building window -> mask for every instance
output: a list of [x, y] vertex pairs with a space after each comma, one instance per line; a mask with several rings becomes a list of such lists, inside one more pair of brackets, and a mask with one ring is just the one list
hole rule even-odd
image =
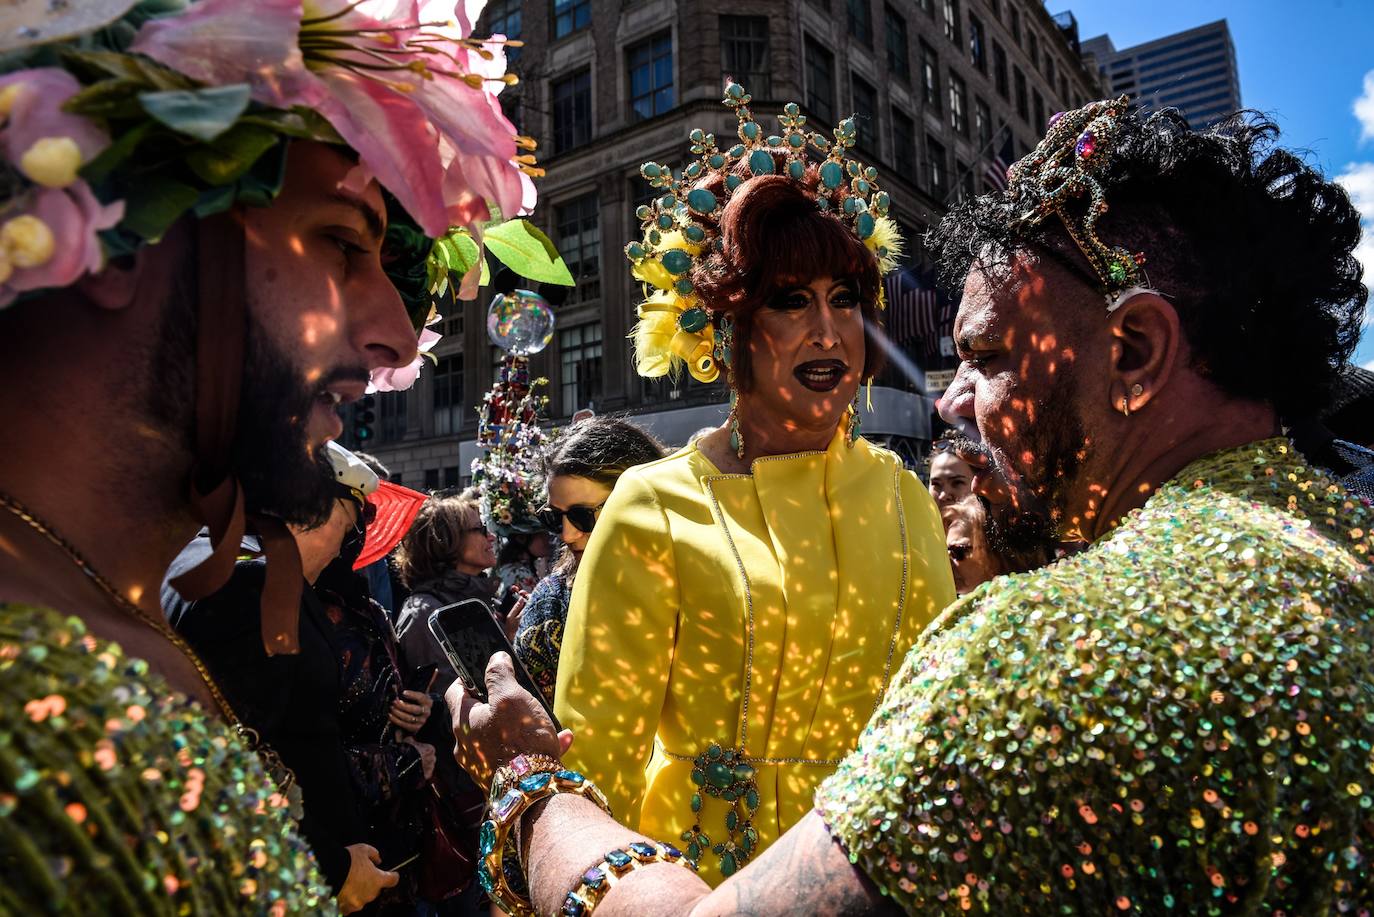
[[1024, 120], [1028, 121], [1030, 116], [1026, 76], [1019, 67], [1014, 67], [1015, 102], [1018, 115]]
[[518, 93], [507, 90], [497, 97], [502, 112], [516, 130], [521, 132], [521, 110], [520, 97]]
[[984, 26], [978, 17], [970, 15], [969, 20], [969, 48], [971, 64], [980, 72], [986, 74], [987, 70], [987, 60], [986, 55]]
[[564, 37], [585, 28], [590, 24], [591, 6], [590, 0], [554, 0], [554, 35], [555, 39]]
[[599, 202], [597, 194], [593, 192], [555, 206], [555, 225], [556, 245], [575, 281], [575, 286], [566, 302], [573, 303], [597, 299], [600, 295], [599, 254]]
[[916, 168], [915, 128], [912, 119], [895, 108], [891, 111], [893, 127], [893, 161], [896, 172], [914, 183], [917, 179]]
[[875, 154], [879, 153], [880, 126], [878, 122], [878, 113], [877, 92], [875, 88], [857, 76], [851, 75], [852, 83], [852, 99], [857, 129], [857, 145]]
[[1033, 29], [1027, 33], [1027, 48], [1032, 70], [1038, 70], [1040, 65], [1040, 54], [1039, 39], [1037, 34]]
[[992, 141], [992, 118], [989, 105], [982, 98], [975, 98], [974, 114], [975, 134], [980, 149], [985, 151]]
[[922, 61], [922, 88], [926, 105], [936, 112], [940, 112], [941, 104], [941, 99], [938, 75], [938, 58], [934, 50], [923, 41], [920, 46]]
[[1014, 41], [1018, 47], [1021, 45], [1022, 34], [1021, 23], [1021, 15], [1019, 10], [1012, 6], [1010, 13], [1011, 33]]
[[1000, 21], [1001, 13], [1001, 0], [990, 0], [989, 6], [992, 12], [994, 18]]
[[462, 354], [454, 354], [439, 358], [434, 370], [433, 387], [433, 405], [434, 435], [451, 435], [458, 432], [462, 424], [463, 398], [463, 361]]
[[931, 135], [927, 135], [927, 163], [929, 187], [932, 195], [938, 198], [944, 198], [947, 192], [947, 161], [945, 147]]
[[[503, 35], [510, 39], [520, 39], [522, 32], [522, 12], [523, 0], [494, 0], [486, 8], [485, 13], [487, 24], [482, 34], [491, 35]], [[507, 63], [513, 63], [519, 58], [521, 47], [507, 47], [505, 49]]]
[[923, 12], [933, 17], [934, 13], [933, 0], [918, 0], [918, 5]]
[[426, 469], [424, 472], [424, 490], [431, 492], [438, 490], [440, 486], [440, 473], [438, 469]]
[[962, 36], [961, 30], [959, 4], [958, 0], [943, 0], [943, 28], [945, 37], [957, 46], [961, 44]]
[[720, 16], [723, 75], [740, 83], [756, 98], [771, 98], [771, 69], [770, 64], [768, 20], [767, 16]]
[[834, 57], [813, 39], [807, 38], [805, 42], [807, 77], [807, 106], [816, 118], [825, 123], [830, 123], [834, 118]]
[[406, 431], [407, 423], [407, 396], [405, 390], [379, 394], [377, 398], [379, 421], [379, 442], [395, 442], [403, 439]]
[[870, 0], [847, 0], [847, 16], [849, 32], [866, 45], [872, 48], [872, 26]]
[[664, 113], [674, 106], [672, 38], [670, 33], [663, 33], [632, 46], [628, 52], [632, 120], [644, 120]]
[[560, 356], [561, 409], [564, 414], [571, 414], [583, 408], [590, 407], [602, 396], [602, 329], [599, 321], [571, 328], [559, 335]]
[[888, 69], [891, 75], [904, 82], [908, 82], [910, 78], [909, 71], [908, 37], [906, 20], [889, 5], [885, 5], [885, 37]]
[[1038, 90], [1032, 90], [1033, 109], [1034, 117], [1032, 124], [1039, 129], [1044, 129], [1046, 126], [1045, 108], [1042, 96]]
[[956, 160], [955, 166], [957, 175], [957, 194], [959, 200], [967, 200], [975, 196], [973, 176], [973, 170], [964, 163]]
[[456, 465], [443, 468], [443, 487], [446, 489], [459, 487], [461, 483], [460, 469]]
[[591, 70], [587, 68], [553, 83], [552, 89], [552, 109], [554, 152], [561, 153], [586, 143], [591, 140]]
[[992, 45], [992, 53], [994, 72], [994, 83], [999, 94], [1005, 99], [1010, 99], [1008, 72], [1008, 59], [1004, 48], [998, 43], [994, 41]]
[[1055, 83], [1056, 75], [1056, 61], [1054, 56], [1047, 48], [1045, 56], [1045, 71], [1047, 83], [1052, 89]]
[[1059, 105], [1061, 110], [1069, 108], [1069, 93], [1067, 77], [1065, 73], [1061, 71], [1059, 78]]
[[961, 136], [968, 136], [968, 118], [967, 113], [968, 107], [966, 83], [951, 71], [949, 78], [949, 89], [950, 121], [952, 129]]

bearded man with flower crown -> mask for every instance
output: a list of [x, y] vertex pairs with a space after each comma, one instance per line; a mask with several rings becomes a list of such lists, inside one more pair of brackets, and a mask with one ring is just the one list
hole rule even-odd
[[300, 796], [292, 775], [238, 718], [204, 665], [161, 617], [157, 589], [169, 562], [202, 525], [216, 546], [210, 560], [176, 581], [185, 596], [208, 595], [229, 577], [244, 531], [256, 532], [269, 561], [262, 613], [262, 646], [285, 667], [297, 665], [300, 562], [286, 527], [322, 522], [332, 506], [332, 471], [323, 445], [340, 433], [339, 404], [412, 382], [435, 335], [423, 329], [450, 280], [460, 296], [476, 295], [483, 239], [538, 235], [520, 216], [534, 206], [532, 146], [502, 115], [496, 93], [515, 79], [504, 74], [504, 39], [471, 37], [481, 3], [446, 0], [85, 0], [73, 4], [21, 0], [0, 10], [0, 361], [8, 397], [6, 443], [0, 457], [0, 763], [0, 911], [87, 914], [311, 913], [358, 910], [396, 879], [363, 843], [331, 856], [311, 850], [294, 816]]

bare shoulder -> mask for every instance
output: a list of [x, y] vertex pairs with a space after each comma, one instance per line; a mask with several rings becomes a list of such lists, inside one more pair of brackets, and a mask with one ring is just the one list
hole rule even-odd
[[832, 836], [818, 813], [813, 811], [772, 845], [755, 861], [708, 896], [693, 912], [693, 917], [712, 915], [738, 915], [742, 917], [770, 917], [808, 913], [845, 917], [849, 915], [893, 915], [903, 913], [892, 900], [886, 896], [850, 861], [841, 846]]

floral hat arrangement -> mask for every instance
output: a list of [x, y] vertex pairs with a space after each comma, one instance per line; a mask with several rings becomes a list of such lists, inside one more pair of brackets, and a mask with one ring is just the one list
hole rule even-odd
[[[101, 269], [106, 260], [154, 243], [187, 212], [204, 218], [239, 204], [269, 204], [282, 185], [288, 140], [305, 139], [348, 145], [359, 157], [350, 184], [376, 179], [389, 197], [388, 268], [420, 329], [436, 318], [433, 303], [450, 292], [472, 299], [486, 272], [485, 249], [521, 275], [555, 283], [572, 282], [548, 238], [520, 217], [535, 205], [533, 140], [519, 135], [501, 111], [498, 94], [517, 79], [505, 71], [505, 49], [519, 42], [471, 36], [482, 2], [426, 0], [83, 0], [79, 3], [20, 0], [0, 12], [0, 52], [5, 53], [0, 91], [0, 158], [4, 164], [3, 207], [0, 211], [0, 309], [35, 291], [67, 286]], [[375, 383], [384, 391], [414, 380], [414, 372], [388, 371]]]
[[482, 523], [498, 535], [528, 534], [545, 530], [538, 518], [536, 502], [544, 487], [543, 458], [547, 436], [538, 423], [550, 399], [540, 391], [549, 381], [542, 377], [531, 380], [527, 361], [521, 356], [510, 354], [504, 358], [498, 382], [485, 395], [479, 408], [478, 444], [485, 452], [472, 463], [473, 485], [479, 490]]

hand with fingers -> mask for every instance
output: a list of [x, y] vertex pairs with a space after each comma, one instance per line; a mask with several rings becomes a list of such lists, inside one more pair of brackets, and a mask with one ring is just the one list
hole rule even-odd
[[388, 716], [389, 721], [400, 730], [408, 734], [415, 734], [426, 722], [432, 710], [433, 699], [423, 691], [407, 690], [402, 692], [401, 696], [393, 700]]
[[510, 590], [518, 597], [502, 618], [499, 614], [498, 619], [509, 641], [514, 642], [518, 629], [521, 616], [529, 597], [529, 593], [513, 585]]
[[464, 689], [461, 680], [456, 680], [445, 695], [454, 725], [455, 759], [482, 788], [489, 787], [495, 770], [521, 754], [540, 754], [559, 759], [572, 744], [572, 731], [555, 732], [553, 725], [540, 703], [517, 682], [511, 658], [503, 651], [491, 656], [484, 677], [489, 702], [482, 703]]
[[381, 857], [377, 849], [367, 844], [353, 844], [346, 848], [350, 856], [350, 869], [337, 897], [338, 907], [342, 914], [355, 913], [374, 901], [384, 889], [397, 885], [400, 876], [397, 872], [384, 870], [379, 867]]

